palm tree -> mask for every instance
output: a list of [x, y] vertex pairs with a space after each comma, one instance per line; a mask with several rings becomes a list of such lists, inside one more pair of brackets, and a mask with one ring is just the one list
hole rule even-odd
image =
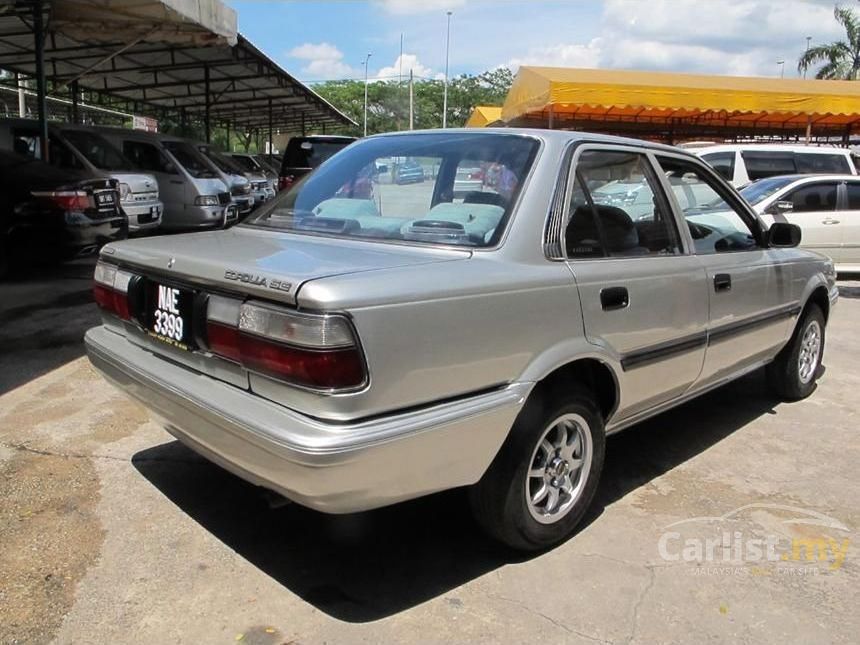
[[823, 66], [817, 71], [815, 77], [819, 79], [840, 80], [857, 80], [860, 75], [860, 20], [853, 10], [837, 6], [834, 10], [834, 16], [837, 22], [844, 27], [847, 37], [847, 41], [838, 41], [813, 47], [807, 50], [800, 58], [798, 62], [798, 71], [803, 73], [812, 65], [818, 62], [824, 62]]

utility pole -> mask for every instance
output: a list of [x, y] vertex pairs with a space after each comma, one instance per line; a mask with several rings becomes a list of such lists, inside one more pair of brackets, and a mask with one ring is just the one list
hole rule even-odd
[[410, 69], [409, 82], [409, 129], [410, 131], [414, 129], [414, 90], [413, 71], [414, 70]]
[[449, 10], [446, 12], [447, 16], [446, 50], [445, 59], [445, 76], [444, 81], [443, 104], [442, 127], [447, 128], [448, 87], [449, 65], [450, 33], [450, 29], [451, 17], [453, 12]]
[[368, 53], [366, 56], [364, 63], [365, 71], [364, 96], [364, 137], [368, 136], [367, 135], [367, 126], [368, 92], [368, 66], [369, 60], [372, 54]]

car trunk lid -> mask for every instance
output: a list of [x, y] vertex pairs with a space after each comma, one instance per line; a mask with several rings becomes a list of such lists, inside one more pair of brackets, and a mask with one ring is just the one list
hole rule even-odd
[[155, 279], [162, 278], [217, 291], [225, 291], [292, 304], [296, 304], [296, 295], [304, 282], [330, 276], [461, 259], [470, 255], [469, 250], [455, 250], [339, 239], [241, 227], [225, 231], [188, 234], [127, 241], [106, 251], [109, 261], [127, 265], [131, 270]]

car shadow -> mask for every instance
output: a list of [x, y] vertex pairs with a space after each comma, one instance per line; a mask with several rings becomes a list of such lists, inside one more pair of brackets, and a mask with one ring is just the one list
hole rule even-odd
[[87, 329], [99, 324], [100, 316], [92, 295], [92, 280], [95, 258], [87, 258], [57, 265], [38, 265], [22, 268], [0, 283], [0, 353], [3, 357], [3, 368], [0, 372], [0, 395], [84, 355], [83, 337]]
[[[342, 621], [359, 622], [378, 620], [450, 592], [465, 583], [509, 563], [522, 562], [534, 556], [514, 553], [485, 537], [471, 518], [464, 489], [453, 490], [370, 512], [339, 516], [324, 515], [296, 505], [276, 506], [269, 495], [194, 454], [177, 440], [140, 451], [131, 458], [135, 469], [183, 511], [246, 560], [321, 611]], [[609, 439], [605, 472], [592, 508], [578, 530], [598, 520], [605, 508], [639, 487], [707, 449], [763, 414], [774, 413], [775, 400], [765, 393], [763, 375], [756, 373]]]

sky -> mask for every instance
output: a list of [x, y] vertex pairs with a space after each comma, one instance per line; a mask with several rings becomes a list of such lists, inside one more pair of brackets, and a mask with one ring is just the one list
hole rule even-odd
[[[381, 0], [267, 0], [226, 0], [238, 13], [239, 31], [292, 74], [307, 83], [350, 78], [364, 79], [364, 59], [369, 52], [368, 77], [396, 79], [401, 69], [420, 78], [442, 78], [445, 71], [446, 11], [451, 11], [449, 75], [476, 74], [501, 66], [537, 65], [648, 70], [779, 77], [783, 59], [785, 77], [797, 77], [796, 63], [810, 36], [813, 45], [840, 39], [845, 36], [833, 18], [833, 0]], [[400, 59], [401, 34], [403, 38], [403, 55]]]

